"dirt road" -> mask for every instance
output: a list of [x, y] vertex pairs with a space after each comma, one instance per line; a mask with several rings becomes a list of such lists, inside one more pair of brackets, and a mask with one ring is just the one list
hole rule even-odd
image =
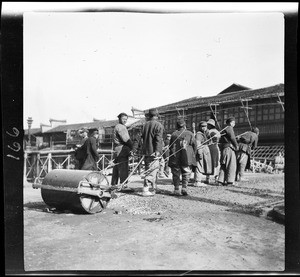
[[55, 270], [191, 270], [201, 271], [205, 270], [270, 271], [284, 271], [284, 249], [285, 241], [284, 224], [275, 222], [267, 217], [267, 213], [276, 203], [283, 202], [284, 175], [253, 174], [248, 173], [249, 183], [240, 183], [240, 187], [219, 187], [211, 185], [199, 188], [189, 186], [189, 196], [172, 196], [173, 187], [170, 179], [159, 180], [159, 192], [155, 197], [145, 198], [140, 196], [142, 182], [139, 176], [135, 176], [129, 186], [134, 189], [134, 193], [118, 193], [119, 198], [111, 200], [103, 212], [91, 215], [81, 215], [68, 212], [49, 212], [40, 195], [40, 189], [32, 189], [30, 184], [24, 184], [24, 258], [26, 271]]

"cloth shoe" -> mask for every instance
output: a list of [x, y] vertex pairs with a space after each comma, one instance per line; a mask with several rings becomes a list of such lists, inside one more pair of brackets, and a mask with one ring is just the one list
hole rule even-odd
[[143, 197], [154, 196], [154, 194], [149, 191], [149, 187], [143, 187], [142, 197], [143, 195]]
[[202, 183], [198, 181], [199, 182], [195, 182], [194, 186], [197, 187], [206, 187], [207, 185], [208, 184]]
[[188, 195], [187, 190], [186, 188], [182, 188], [181, 192], [183, 196], [184, 194], [184, 196]]
[[174, 195], [179, 196], [181, 196], [182, 195], [179, 189], [175, 189], [174, 191]]

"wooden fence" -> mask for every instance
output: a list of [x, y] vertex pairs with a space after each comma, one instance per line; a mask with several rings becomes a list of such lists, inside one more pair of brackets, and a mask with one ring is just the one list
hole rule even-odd
[[[74, 156], [74, 150], [46, 150], [34, 151], [26, 150], [24, 153], [24, 180], [31, 181], [37, 178], [43, 179], [47, 173], [54, 169], [68, 169], [73, 170], [77, 168], [77, 162]], [[113, 158], [113, 151], [109, 150], [99, 150], [99, 160], [97, 161], [97, 165], [99, 170], [104, 170], [109, 164]]]

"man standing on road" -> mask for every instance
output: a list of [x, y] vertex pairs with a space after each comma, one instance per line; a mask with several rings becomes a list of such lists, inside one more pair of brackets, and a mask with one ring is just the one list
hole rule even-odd
[[[169, 166], [171, 170], [173, 177], [174, 191], [174, 195], [188, 195], [187, 187], [190, 177], [192, 170], [192, 166], [196, 166], [196, 160], [195, 156], [196, 148], [196, 142], [194, 136], [194, 134], [186, 129], [186, 124], [183, 118], [178, 118], [177, 123], [177, 129], [171, 136], [170, 145], [171, 145], [170, 149]], [[182, 176], [182, 188], [180, 193], [180, 176]]]
[[202, 186], [206, 186], [206, 184], [202, 184], [201, 182], [202, 174], [206, 176], [206, 180], [203, 182], [208, 183], [207, 178], [209, 181], [209, 176], [212, 172], [212, 167], [211, 156], [210, 151], [208, 145], [208, 137], [207, 122], [202, 120], [199, 124], [198, 128], [199, 128], [195, 138], [196, 138], [196, 142], [197, 146], [196, 155], [197, 166], [195, 170], [195, 186], [198, 187]]
[[[158, 117], [158, 113], [156, 109], [150, 109], [147, 117], [148, 121], [145, 124], [142, 131], [142, 138], [143, 142], [142, 147], [142, 152], [145, 157], [145, 171], [150, 170], [145, 177], [143, 191], [142, 196], [153, 196], [156, 192], [156, 181], [160, 163], [159, 158], [162, 154], [163, 140], [162, 135], [163, 137], [163, 125], [157, 121]], [[151, 185], [153, 189], [153, 194], [149, 190], [149, 185]]]
[[235, 125], [235, 117], [229, 117], [226, 121], [227, 127], [221, 132], [220, 147], [221, 154], [220, 163], [220, 169], [218, 181], [222, 186], [233, 185], [235, 180], [236, 174], [236, 156], [235, 152], [238, 148], [238, 146], [233, 128]]
[[[219, 174], [220, 164], [220, 152], [218, 144], [219, 140], [221, 136], [219, 131], [216, 129], [215, 125], [215, 121], [214, 119], [210, 119], [207, 121], [208, 133], [209, 145], [208, 145], [210, 152], [211, 156], [212, 170], [212, 174], [211, 174], [214, 178], [215, 183], [217, 183], [217, 179]], [[207, 175], [207, 183], [209, 183], [210, 179], [209, 175]]]
[[130, 138], [127, 128], [125, 125], [129, 116], [125, 113], [121, 113], [118, 115], [119, 123], [115, 127], [113, 132], [114, 154], [114, 161], [116, 164], [113, 169], [111, 183], [112, 186], [117, 185], [120, 178], [120, 183], [123, 183], [127, 179], [129, 171], [129, 157], [133, 148], [133, 143]]
[[83, 128], [78, 131], [79, 135], [81, 138], [79, 145], [76, 145], [75, 152], [74, 157], [75, 155], [75, 158], [78, 162], [78, 167], [77, 169], [81, 170], [86, 158], [86, 152], [82, 147], [87, 139], [88, 139], [88, 130], [87, 128]]
[[99, 134], [98, 130], [94, 130], [91, 136], [92, 137], [87, 138], [82, 146], [86, 154], [86, 157], [83, 165], [81, 169], [84, 170], [98, 170], [97, 164], [98, 158], [99, 160], [99, 155], [97, 151], [97, 139], [99, 135]]
[[251, 151], [257, 147], [258, 140], [259, 130], [257, 127], [253, 127], [252, 130], [244, 134], [238, 138], [238, 142], [239, 144], [237, 154], [237, 166], [236, 181], [247, 181], [249, 180], [244, 178], [244, 173], [245, 169], [250, 169], [250, 165]]

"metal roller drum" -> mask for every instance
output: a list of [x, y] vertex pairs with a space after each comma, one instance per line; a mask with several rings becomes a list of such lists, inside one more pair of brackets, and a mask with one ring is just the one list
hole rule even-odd
[[97, 171], [74, 170], [56, 169], [49, 172], [45, 177], [41, 185], [35, 187], [41, 187], [41, 195], [44, 201], [48, 206], [53, 207], [59, 210], [70, 210], [77, 213], [87, 213], [92, 214], [100, 212], [105, 208], [108, 201], [110, 200], [111, 196], [109, 183], [105, 175]]

